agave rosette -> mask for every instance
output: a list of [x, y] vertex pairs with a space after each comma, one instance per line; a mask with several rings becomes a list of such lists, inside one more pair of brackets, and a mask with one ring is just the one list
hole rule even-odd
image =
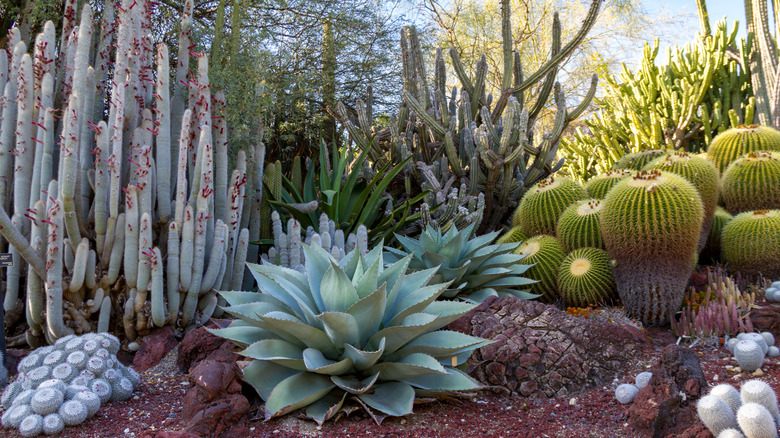
[[526, 291], [523, 287], [536, 282], [521, 275], [531, 266], [519, 263], [525, 256], [511, 253], [518, 247], [519, 242], [491, 244], [498, 235], [497, 231], [470, 239], [475, 223], [459, 231], [454, 225], [443, 236], [439, 229], [429, 226], [422, 232], [419, 239], [395, 235], [403, 249], [386, 247], [385, 260], [391, 264], [411, 255], [409, 269], [414, 271], [432, 269], [438, 269], [433, 278], [435, 282], [450, 282], [452, 286], [441, 295], [447, 298], [458, 297], [471, 302], [480, 302], [490, 296], [514, 296], [521, 299], [531, 299], [539, 296]]
[[320, 424], [350, 406], [361, 405], [378, 422], [386, 416], [401, 416], [411, 413], [415, 395], [432, 396], [481, 389], [481, 384], [452, 365], [463, 364], [475, 349], [491, 342], [461, 333], [440, 329], [468, 312], [473, 306], [467, 303], [435, 300], [448, 288], [449, 283], [432, 283], [436, 269], [407, 273], [410, 257], [401, 259], [387, 267], [384, 263], [381, 244], [366, 255], [354, 250], [338, 263], [320, 247], [304, 245], [305, 273], [274, 265], [247, 264], [258, 283], [260, 293], [235, 291], [221, 292], [229, 305], [224, 310], [237, 318], [229, 327], [211, 331], [244, 347], [240, 354], [253, 360], [244, 369], [244, 380], [254, 387], [265, 402], [266, 420], [303, 408], [306, 414]]

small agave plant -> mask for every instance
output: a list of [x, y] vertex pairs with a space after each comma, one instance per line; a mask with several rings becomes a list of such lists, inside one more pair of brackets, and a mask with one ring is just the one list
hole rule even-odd
[[447, 298], [458, 297], [470, 302], [478, 303], [490, 296], [514, 296], [521, 299], [531, 299], [539, 296], [522, 289], [522, 286], [530, 285], [536, 281], [520, 276], [531, 266], [519, 263], [525, 256], [511, 253], [520, 243], [491, 244], [498, 235], [498, 231], [470, 239], [475, 223], [459, 231], [454, 225], [443, 236], [439, 229], [431, 226], [426, 227], [418, 240], [405, 236], [395, 235], [404, 250], [386, 247], [385, 261], [391, 263], [411, 256], [409, 269], [415, 271], [430, 269], [438, 269], [433, 279], [438, 282], [450, 282], [451, 286], [441, 295]]
[[321, 424], [334, 416], [355, 406], [364, 408], [378, 424], [386, 416], [403, 416], [411, 413], [415, 395], [427, 397], [482, 389], [481, 384], [454, 366], [464, 363], [475, 349], [491, 343], [484, 339], [441, 329], [473, 308], [469, 303], [436, 300], [450, 284], [431, 282], [437, 269], [407, 272], [411, 257], [403, 258], [385, 268], [381, 244], [365, 255], [355, 249], [338, 262], [318, 246], [304, 245], [305, 273], [269, 264], [248, 264], [261, 292], [221, 292], [229, 305], [224, 310], [237, 318], [228, 328], [212, 330], [214, 334], [230, 340], [244, 348], [239, 354], [253, 360], [244, 369], [244, 380], [253, 386], [265, 402], [265, 417], [269, 419], [303, 408], [306, 415]]

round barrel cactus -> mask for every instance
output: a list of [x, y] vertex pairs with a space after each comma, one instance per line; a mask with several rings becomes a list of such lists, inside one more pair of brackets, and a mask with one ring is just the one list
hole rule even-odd
[[738, 271], [747, 276], [755, 276], [759, 274], [772, 279], [780, 278], [780, 210], [757, 210], [736, 215], [723, 229], [721, 239], [722, 254], [724, 259], [734, 271]]
[[722, 207], [718, 206], [714, 210], [712, 226], [710, 230], [703, 254], [706, 254], [715, 259], [719, 259], [721, 250], [721, 239], [722, 231], [725, 226], [733, 217], [731, 214]]
[[557, 176], [551, 176], [533, 186], [523, 197], [517, 209], [515, 217], [520, 220], [518, 224], [528, 236], [535, 236], [544, 234], [555, 235], [557, 220], [567, 207], [576, 201], [588, 197], [586, 190], [577, 182], [567, 177]]
[[540, 300], [546, 302], [553, 302], [559, 298], [558, 287], [558, 270], [566, 254], [563, 248], [555, 237], [547, 235], [539, 235], [531, 238], [527, 240], [516, 249], [515, 253], [526, 256], [522, 261], [523, 264], [533, 265], [526, 271], [526, 275], [537, 282], [531, 285], [530, 292], [540, 295]]
[[585, 183], [584, 187], [587, 191], [590, 197], [597, 199], [601, 199], [605, 198], [610, 189], [619, 182], [633, 175], [633, 171], [628, 169], [616, 169], [596, 176], [590, 179]]
[[496, 242], [498, 244], [522, 242], [528, 238], [526, 234], [520, 226], [515, 226], [510, 229], [503, 235], [498, 238]]
[[600, 220], [601, 229], [607, 252], [617, 263], [613, 268], [618, 293], [629, 315], [638, 319], [647, 325], [658, 325], [666, 323], [681, 306], [692, 267], [691, 261], [697, 249], [703, 217], [702, 201], [696, 188], [684, 178], [674, 174], [657, 170], [639, 171], [635, 176], [620, 183], [612, 189], [604, 200]]
[[656, 169], [680, 175], [689, 181], [698, 191], [704, 207], [702, 228], [698, 244], [697, 251], [701, 252], [705, 246], [712, 225], [714, 212], [718, 202], [719, 180], [719, 173], [713, 162], [703, 157], [683, 152], [673, 152], [655, 159], [646, 166], [644, 170]]
[[572, 307], [586, 307], [592, 304], [599, 304], [606, 303], [615, 298], [616, 294], [614, 278], [611, 269], [609, 256], [604, 250], [597, 248], [581, 248], [573, 251], [566, 256], [560, 265], [558, 277], [558, 287], [560, 294], [567, 306]]
[[747, 211], [763, 209], [780, 209], [780, 152], [765, 152], [761, 151], [749, 153], [731, 163], [723, 174], [721, 180], [722, 198], [728, 211], [733, 214], [737, 214]]
[[612, 170], [625, 169], [638, 171], [643, 169], [647, 164], [655, 159], [668, 153], [669, 149], [650, 149], [643, 151], [627, 154], [622, 157], [615, 162], [612, 167]]
[[577, 201], [566, 209], [560, 216], [556, 229], [556, 235], [561, 245], [565, 251], [572, 251], [578, 248], [590, 247], [597, 248], [604, 248], [603, 244], [599, 222], [599, 216], [601, 211], [602, 205], [601, 201], [597, 199], [586, 199]]
[[716, 136], [707, 149], [707, 154], [711, 158], [718, 168], [719, 172], [724, 172], [730, 164], [738, 158], [748, 153], [764, 150], [767, 151], [780, 151], [780, 131], [768, 126], [752, 125], [743, 125], [725, 131]]

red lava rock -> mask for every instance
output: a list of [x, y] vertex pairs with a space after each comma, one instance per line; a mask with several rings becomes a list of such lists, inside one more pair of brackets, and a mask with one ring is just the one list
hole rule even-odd
[[242, 394], [233, 394], [209, 404], [205, 409], [200, 410], [191, 418], [186, 423], [185, 430], [200, 436], [209, 436], [220, 437], [224, 436], [224, 432], [231, 429], [248, 411], [250, 406], [248, 400]]
[[755, 330], [759, 332], [769, 332], [773, 334], [776, 339], [780, 342], [780, 304], [770, 304], [750, 311], [750, 318]]
[[198, 435], [189, 432], [181, 431], [144, 431], [137, 437], [142, 438], [199, 438]]
[[234, 344], [227, 340], [216, 336], [207, 331], [205, 326], [189, 331], [180, 342], [179, 347], [176, 364], [182, 372], [188, 372], [193, 365], [205, 359], [213, 352], [220, 349], [226, 349], [231, 352], [234, 348]]
[[170, 326], [165, 326], [154, 330], [148, 335], [143, 338], [140, 349], [135, 355], [133, 359], [133, 368], [137, 371], [143, 371], [151, 368], [158, 364], [166, 354], [179, 344], [175, 337], [173, 330]]
[[525, 397], [544, 398], [568, 395], [587, 386], [607, 383], [615, 376], [624, 372], [644, 349], [649, 349], [650, 343], [640, 330], [628, 330], [625, 326], [588, 319], [575, 317], [543, 303], [507, 297], [493, 297], [486, 300], [462, 318], [451, 324], [448, 328], [496, 341], [476, 351], [469, 362], [474, 367], [472, 374], [479, 380], [492, 386], [492, 390], [502, 393], [517, 393]]
[[664, 438], [670, 435], [679, 436], [680, 432], [701, 425], [692, 402], [700, 396], [707, 383], [695, 353], [689, 348], [672, 344], [664, 348], [656, 365], [649, 370], [653, 375], [648, 385], [639, 391], [628, 410], [629, 422], [640, 437]]

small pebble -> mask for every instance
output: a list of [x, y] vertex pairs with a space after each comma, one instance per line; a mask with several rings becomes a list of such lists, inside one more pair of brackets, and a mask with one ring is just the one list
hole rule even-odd
[[758, 377], [764, 376], [765, 374], [760, 367], [759, 369], [758, 369], [752, 373], [753, 376]]

